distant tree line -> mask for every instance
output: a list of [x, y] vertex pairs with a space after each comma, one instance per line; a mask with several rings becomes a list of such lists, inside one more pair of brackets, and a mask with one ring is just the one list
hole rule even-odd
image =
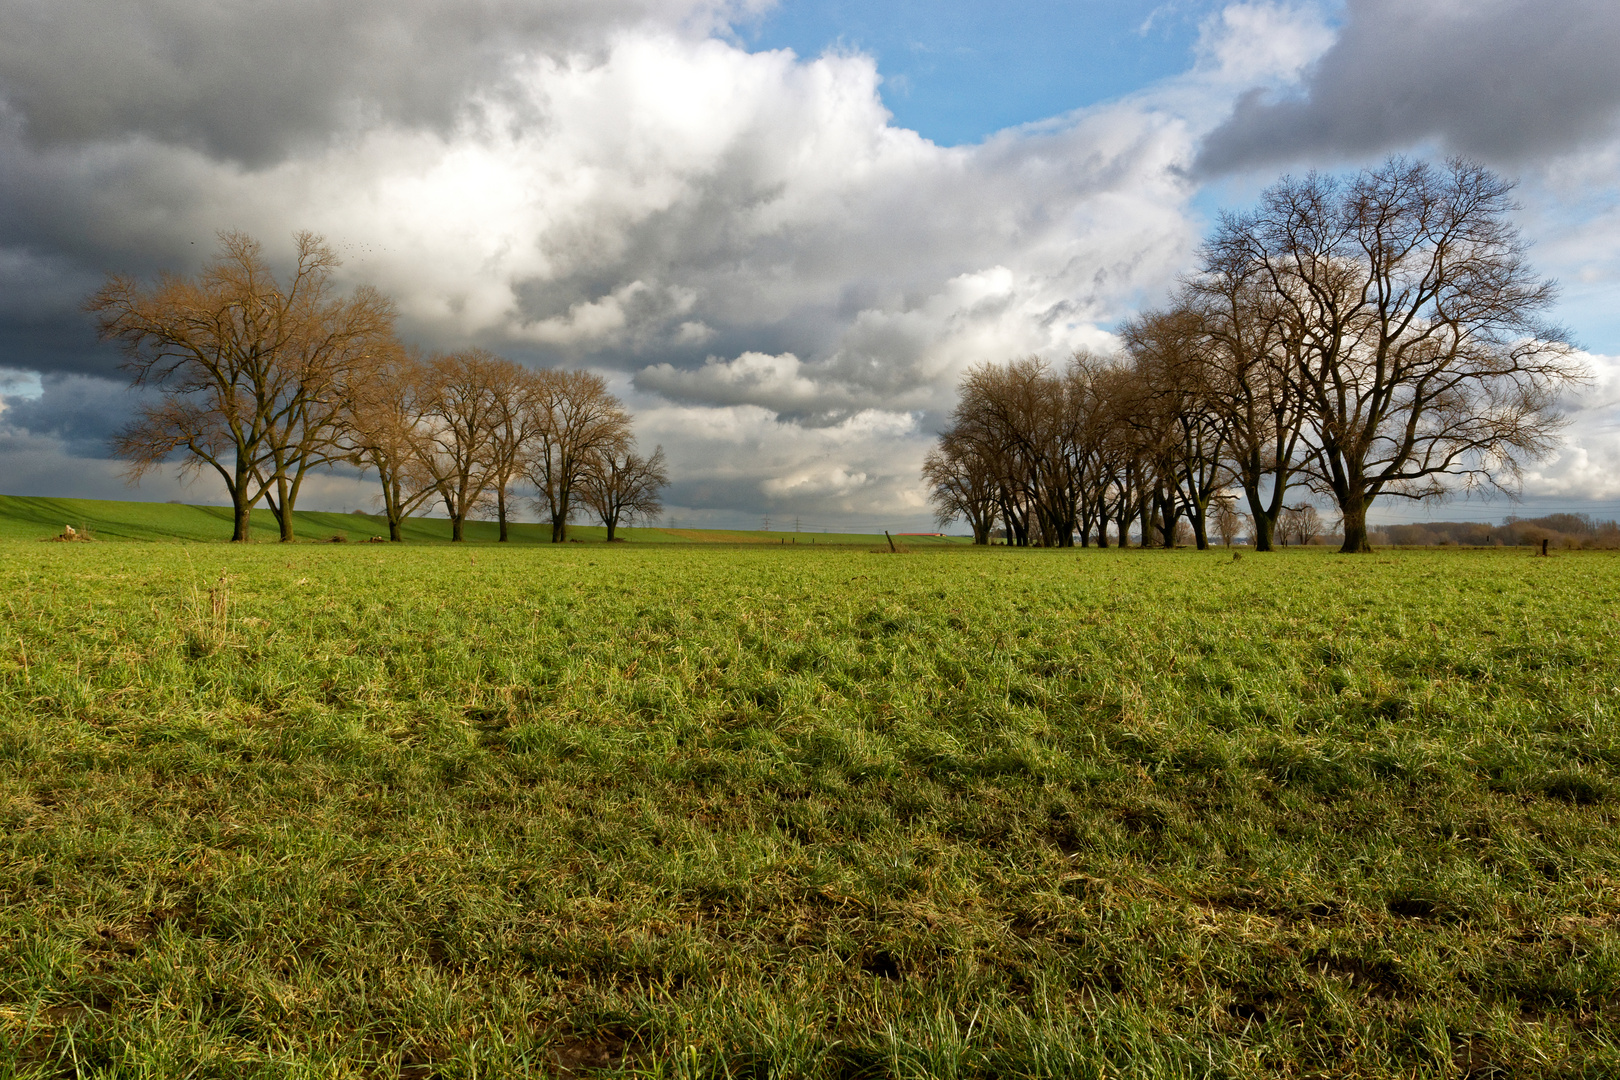
[[1386, 544], [1405, 546], [1461, 545], [1466, 546], [1536, 546], [1546, 539], [1552, 547], [1568, 549], [1620, 549], [1620, 521], [1600, 521], [1586, 514], [1558, 513], [1535, 518], [1508, 517], [1499, 525], [1477, 522], [1433, 522], [1382, 526], [1376, 530]]
[[612, 540], [620, 524], [657, 515], [667, 476], [662, 449], [636, 454], [630, 417], [599, 376], [585, 371], [531, 370], [480, 348], [426, 357], [404, 346], [394, 332], [394, 304], [370, 286], [340, 296], [331, 277], [339, 261], [318, 236], [299, 234], [295, 267], [284, 282], [271, 271], [257, 242], [239, 233], [225, 233], [217, 257], [195, 278], [166, 275], [153, 287], [115, 275], [88, 301], [103, 337], [123, 345], [132, 382], [157, 394], [113, 440], [132, 480], [178, 457], [183, 476], [210, 469], [223, 480], [234, 507], [233, 540], [247, 540], [250, 511], [263, 499], [278, 521], [282, 541], [294, 540], [293, 511], [310, 471], [346, 464], [378, 475], [390, 540], [399, 541], [408, 516], [436, 502], [450, 519], [453, 541], [464, 540], [464, 522], [475, 512], [493, 512], [505, 542], [515, 493], [527, 487], [551, 525], [553, 542], [566, 541], [568, 521], [584, 509], [595, 514]]
[[1344, 552], [1370, 551], [1367, 511], [1378, 498], [1432, 499], [1459, 488], [1513, 489], [1524, 463], [1549, 451], [1561, 423], [1556, 396], [1585, 376], [1564, 331], [1540, 320], [1555, 296], [1552, 283], [1534, 276], [1509, 216], [1511, 185], [1479, 165], [1456, 159], [1441, 167], [1397, 158], [1351, 177], [1285, 178], [1265, 192], [1253, 212], [1224, 215], [1201, 251], [1200, 265], [1163, 309], [1144, 313], [1121, 328], [1124, 349], [1114, 358], [1081, 353], [1057, 368], [1037, 358], [977, 366], [962, 378], [957, 405], [922, 470], [941, 524], [965, 519], [980, 544], [1002, 527], [1013, 544], [1055, 546], [1126, 543], [1135, 522], [1143, 542], [1172, 546], [1182, 522], [1199, 548], [1208, 547], [1211, 524], [1230, 535], [1235, 490], [1243, 493], [1256, 549], [1271, 550], [1281, 527], [1315, 529], [1287, 499], [1301, 487], [1335, 502]]

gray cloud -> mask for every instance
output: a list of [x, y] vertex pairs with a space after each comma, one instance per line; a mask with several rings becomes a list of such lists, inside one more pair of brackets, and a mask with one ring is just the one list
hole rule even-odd
[[743, 5], [721, 0], [341, 0], [296, 0], [243, 4], [196, 0], [0, 0], [0, 98], [23, 120], [29, 139], [42, 146], [107, 139], [147, 138], [255, 166], [272, 163], [290, 150], [386, 122], [446, 129], [474, 94], [501, 91], [522, 59], [599, 50], [611, 28], [651, 19], [705, 29]]
[[36, 396], [17, 396], [5, 398], [0, 420], [16, 434], [51, 438], [58, 442], [65, 453], [75, 457], [97, 458], [108, 456], [109, 439], [127, 420], [135, 400], [124, 383], [80, 375], [47, 374], [40, 379], [42, 392]]
[[1196, 166], [1204, 175], [1310, 157], [1348, 158], [1433, 140], [1450, 151], [1506, 165], [1538, 155], [1564, 152], [1614, 132], [1620, 102], [1620, 5], [1608, 0], [1350, 0], [1338, 39], [1311, 69], [1296, 93], [1253, 89], [1239, 99], [1231, 116], [1206, 138]]

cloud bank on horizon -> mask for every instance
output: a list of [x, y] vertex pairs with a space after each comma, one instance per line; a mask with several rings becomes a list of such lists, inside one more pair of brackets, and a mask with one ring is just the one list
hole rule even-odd
[[[1620, 159], [1620, 70], [1612, 63], [1620, 13], [1592, 0], [1545, 3], [1429, 4], [1417, 29], [1452, 42], [1443, 65], [1418, 64], [1412, 13], [1383, 0], [1352, 0], [1341, 13], [1286, 3], [1236, 3], [1209, 10], [1184, 75], [963, 146], [943, 147], [890, 122], [877, 61], [863, 53], [750, 51], [733, 31], [764, 10], [759, 0], [360, 0], [343, 6], [292, 0], [225, 8], [199, 0], [0, 0], [0, 467], [6, 492], [118, 497], [125, 491], [102, 447], [133, 401], [78, 306], [108, 271], [192, 270], [210, 255], [218, 229], [247, 230], [277, 253], [297, 228], [322, 232], [345, 257], [344, 274], [395, 296], [406, 336], [431, 348], [481, 344], [533, 365], [587, 366], [605, 372], [636, 411], [639, 438], [666, 446], [676, 481], [668, 500], [685, 523], [744, 523], [765, 514], [814, 522], [928, 521], [917, 466], [965, 368], [980, 361], [1110, 346], [1112, 323], [1162, 296], [1195, 253], [1210, 184], [1249, 194], [1285, 168], [1354, 164], [1396, 150], [1468, 153], [1520, 175], [1539, 267], [1575, 283], [1576, 299], [1611, 294], [1620, 268], [1615, 162]], [[1526, 492], [1573, 503], [1620, 499], [1620, 435], [1614, 434], [1620, 363], [1594, 355], [1601, 384], [1575, 408], [1568, 451], [1532, 476]], [[362, 505], [371, 495], [366, 483], [332, 475], [305, 505]], [[212, 491], [147, 481], [142, 496], [210, 499]]]

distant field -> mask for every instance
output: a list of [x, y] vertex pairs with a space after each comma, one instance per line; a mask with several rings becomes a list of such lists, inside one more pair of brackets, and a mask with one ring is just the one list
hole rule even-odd
[[627, 1075], [669, 1077], [1614, 1077], [1620, 1070], [1620, 555], [1472, 550], [1371, 555], [969, 549], [899, 557], [858, 547], [70, 545], [0, 540], [0, 1075], [29, 1077]]
[[[98, 540], [196, 541], [228, 541], [232, 530], [229, 507], [119, 501], [0, 496], [0, 539], [43, 539], [59, 534], [67, 524], [80, 531], [88, 529]], [[866, 544], [886, 542], [882, 534], [837, 534], [772, 531], [622, 528], [617, 533], [629, 543], [675, 543]], [[375, 535], [387, 536], [386, 519], [372, 515], [295, 511], [295, 533], [299, 541], [325, 541], [336, 535], [362, 542]], [[403, 531], [406, 542], [450, 542], [450, 527], [447, 519], [424, 517], [409, 519]], [[511, 544], [550, 543], [550, 524], [515, 523], [510, 526]], [[269, 510], [259, 507], [251, 516], [251, 531], [255, 541], [278, 542], [278, 525]], [[498, 525], [492, 521], [469, 521], [466, 527], [467, 543], [497, 543]], [[587, 543], [605, 540], [605, 528], [578, 523], [570, 526], [570, 536]], [[968, 543], [964, 538], [904, 537], [899, 541], [910, 547]]]

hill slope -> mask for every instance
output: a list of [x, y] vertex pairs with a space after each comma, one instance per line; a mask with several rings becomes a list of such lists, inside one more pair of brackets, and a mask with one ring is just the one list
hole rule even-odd
[[[227, 541], [232, 530], [229, 507], [147, 502], [0, 496], [0, 539], [46, 539], [61, 533], [66, 525], [104, 541], [126, 540], [200, 542]], [[631, 543], [751, 543], [882, 544], [883, 534], [801, 534], [755, 531], [644, 528], [621, 528], [618, 534]], [[380, 517], [361, 514], [295, 511], [295, 534], [300, 542], [323, 541], [340, 535], [353, 542], [362, 542], [373, 536], [387, 534], [386, 522]], [[448, 543], [451, 528], [445, 518], [410, 518], [403, 530], [407, 542]], [[513, 543], [550, 543], [550, 525], [514, 522], [510, 527]], [[251, 535], [255, 541], [274, 542], [279, 538], [275, 518], [262, 507], [251, 516]], [[496, 543], [499, 528], [493, 521], [469, 521], [466, 526], [468, 542]], [[602, 542], [606, 536], [601, 526], [572, 525], [569, 535], [584, 542]], [[905, 537], [907, 546], [954, 544], [964, 542], [955, 538]]]

